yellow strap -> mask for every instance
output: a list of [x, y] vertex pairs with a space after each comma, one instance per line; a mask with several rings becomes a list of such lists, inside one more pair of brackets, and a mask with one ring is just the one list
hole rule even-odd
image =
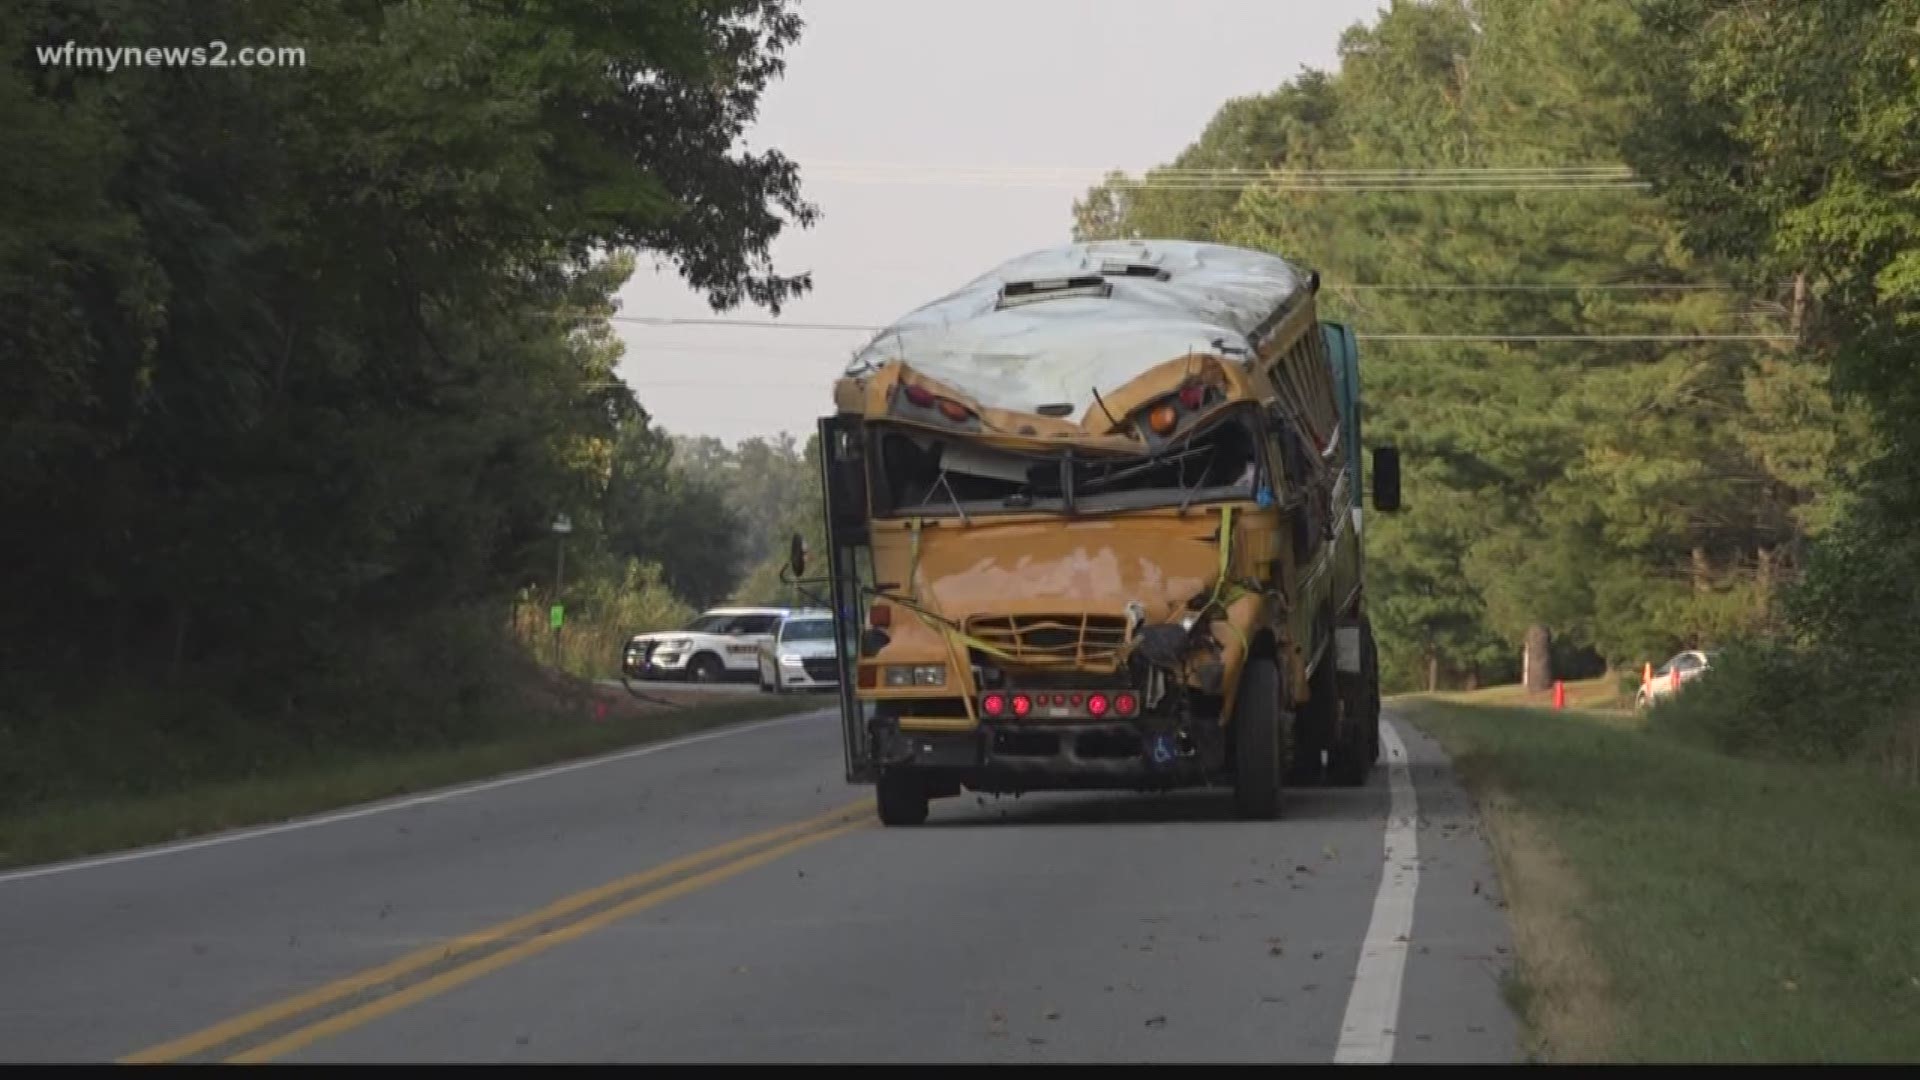
[[[923, 519], [915, 517], [909, 521], [910, 541], [910, 560], [906, 585], [908, 595], [917, 605], [909, 609], [930, 629], [941, 634], [956, 684], [963, 672], [970, 673], [970, 666], [962, 663], [966, 653], [955, 647], [962, 643], [1006, 659], [1012, 658], [983, 643], [973, 641], [952, 627], [929, 616], [919, 608], [918, 575]], [[962, 693], [961, 698], [969, 723], [977, 727], [978, 721], [971, 695]]]
[[1249, 650], [1250, 645], [1244, 632], [1228, 619], [1223, 597], [1229, 603], [1245, 590], [1229, 583], [1231, 556], [1233, 516], [1234, 507], [1230, 504], [1221, 505], [1220, 548], [1219, 572], [1214, 591], [1208, 602], [1207, 610], [1211, 611], [1216, 606], [1220, 606], [1220, 621], [1225, 622], [1239, 639], [1244, 651]]
[[906, 585], [908, 596], [917, 602], [919, 598], [917, 588], [917, 571], [920, 554], [921, 533], [923, 519], [915, 517], [910, 520], [910, 562]]
[[1233, 505], [1221, 505], [1221, 519], [1219, 547], [1220, 551], [1219, 568], [1216, 584], [1207, 606], [1208, 611], [1218, 603], [1227, 584], [1231, 557]]
[[[950, 663], [953, 667], [953, 676], [956, 683], [963, 672], [971, 676], [970, 665], [963, 665], [966, 653], [956, 649], [956, 640], [960, 635], [949, 627], [945, 638]], [[979, 721], [974, 708], [971, 694], [961, 693], [963, 706], [970, 724], [977, 728]]]
[[947, 624], [938, 622], [925, 614], [915, 611], [924, 624], [944, 636], [950, 641], [1007, 661], [1017, 661], [1018, 657], [971, 636]]
[[1221, 581], [1225, 580], [1229, 571], [1232, 540], [1232, 529], [1234, 508], [1233, 504], [1223, 504], [1221, 508], [1222, 515], [1221, 528], [1222, 532], [1219, 569]]
[[[943, 622], [938, 622], [917, 608], [913, 608], [914, 613], [925, 625], [949, 639], [949, 648], [955, 642], [1005, 660], [1016, 660], [1015, 656], [976, 639]], [[925, 520], [916, 516], [909, 521], [910, 538], [910, 563], [907, 582], [908, 596], [918, 604], [920, 600], [917, 577], [921, 543], [921, 533]]]

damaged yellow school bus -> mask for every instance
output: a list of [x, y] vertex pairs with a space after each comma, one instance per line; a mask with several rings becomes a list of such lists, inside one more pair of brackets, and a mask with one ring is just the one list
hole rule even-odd
[[[841, 710], [849, 782], [876, 784], [880, 817], [888, 826], [923, 823], [932, 799], [961, 793], [1222, 786], [1247, 818], [1277, 817], [1286, 783], [1362, 784], [1379, 757], [1378, 680], [1363, 575], [1358, 367], [1352, 333], [1316, 317], [1318, 277], [1270, 254], [1196, 242], [1082, 243], [1016, 258], [876, 334], [833, 387], [834, 413], [819, 422], [828, 547], [825, 572], [839, 642]], [[1372, 459], [1375, 509], [1398, 508], [1398, 455], [1380, 447]]]

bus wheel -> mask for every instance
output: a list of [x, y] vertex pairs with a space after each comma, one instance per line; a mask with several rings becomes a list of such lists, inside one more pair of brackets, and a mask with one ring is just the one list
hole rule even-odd
[[1273, 660], [1264, 656], [1250, 659], [1243, 670], [1232, 718], [1234, 745], [1234, 800], [1241, 818], [1267, 820], [1279, 817], [1282, 785], [1281, 734], [1283, 727], [1279, 673]]
[[879, 817], [883, 825], [890, 827], [921, 825], [929, 817], [929, 797], [921, 778], [911, 772], [882, 772], [876, 791]]

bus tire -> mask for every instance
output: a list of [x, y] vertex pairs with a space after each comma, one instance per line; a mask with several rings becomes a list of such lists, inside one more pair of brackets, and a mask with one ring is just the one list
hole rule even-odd
[[1234, 747], [1234, 802], [1240, 817], [1252, 820], [1269, 820], [1280, 817], [1283, 767], [1282, 734], [1288, 718], [1283, 715], [1281, 687], [1277, 664], [1268, 656], [1250, 658], [1243, 670], [1232, 716]]

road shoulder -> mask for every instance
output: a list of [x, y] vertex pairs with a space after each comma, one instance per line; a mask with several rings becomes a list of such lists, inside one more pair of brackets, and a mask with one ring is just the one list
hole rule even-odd
[[1521, 1023], [1507, 996], [1515, 957], [1515, 934], [1493, 855], [1497, 841], [1440, 743], [1408, 721], [1406, 714], [1390, 707], [1386, 714], [1404, 743], [1418, 807], [1417, 829], [1419, 882], [1393, 1057], [1394, 1063], [1511, 1063], [1522, 1059]]
[[1615, 1038], [1616, 1021], [1604, 969], [1575, 914], [1586, 907], [1585, 891], [1576, 871], [1552, 843], [1547, 829], [1502, 787], [1494, 769], [1468, 753], [1460, 753], [1457, 767], [1445, 748], [1445, 729], [1436, 726], [1423, 701], [1401, 702], [1396, 710], [1410, 736], [1446, 760], [1457, 783], [1451, 786], [1455, 812], [1441, 818], [1449, 827], [1478, 836], [1483, 855], [1474, 868], [1474, 890], [1487, 906], [1502, 911], [1510, 931], [1500, 975], [1502, 994], [1517, 1017], [1516, 1039], [1529, 1062], [1604, 1061]]
[[437, 790], [592, 758], [724, 728], [817, 710], [824, 701], [807, 695], [774, 698], [748, 694], [691, 698], [670, 707], [596, 708], [604, 699], [585, 701], [577, 712], [531, 717], [521, 728], [462, 745], [384, 752], [370, 750], [318, 757], [301, 767], [280, 769], [254, 776], [191, 784], [172, 791], [22, 808], [0, 817], [0, 879], [80, 860], [114, 856], [297, 822], [305, 818], [357, 811], [382, 802], [430, 795]]
[[1912, 896], [1920, 893], [1911, 851], [1920, 826], [1920, 791], [1887, 783], [1862, 769], [1842, 764], [1738, 757], [1664, 733], [1630, 712], [1520, 708], [1526, 702], [1414, 699], [1395, 701], [1394, 708], [1443, 743], [1490, 825], [1520, 946], [1515, 989], [1533, 1057], [1541, 1060], [1717, 1062], [1908, 1061], [1920, 1046], [1920, 939], [1911, 934]]

